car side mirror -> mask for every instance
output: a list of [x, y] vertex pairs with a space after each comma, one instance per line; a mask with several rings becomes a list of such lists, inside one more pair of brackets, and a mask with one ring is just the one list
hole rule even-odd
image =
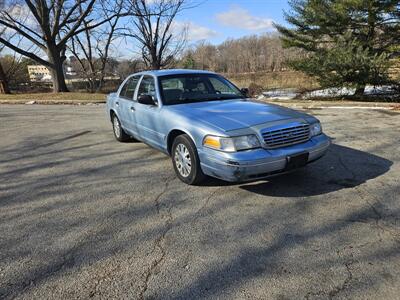
[[152, 96], [151, 95], [141, 94], [143, 95], [139, 95], [138, 99], [138, 103], [144, 104], [147, 105], [156, 105], [156, 104]]
[[243, 95], [243, 96], [248, 97], [249, 97], [249, 89], [247, 88], [241, 88], [240, 90]]

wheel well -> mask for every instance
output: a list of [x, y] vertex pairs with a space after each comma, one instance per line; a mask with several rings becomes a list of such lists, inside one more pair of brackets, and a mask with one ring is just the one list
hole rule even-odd
[[186, 134], [184, 131], [178, 130], [173, 130], [168, 134], [167, 143], [167, 149], [169, 154], [171, 154], [172, 146], [174, 141], [177, 136], [181, 135]]
[[111, 109], [110, 112], [110, 119], [111, 123], [113, 120], [112, 119], [115, 114], [114, 110]]

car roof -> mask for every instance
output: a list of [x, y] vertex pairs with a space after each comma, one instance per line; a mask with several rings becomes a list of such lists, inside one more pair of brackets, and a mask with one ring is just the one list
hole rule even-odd
[[214, 72], [202, 70], [186, 69], [165, 69], [161, 70], [153, 70], [143, 71], [132, 75], [139, 75], [146, 74], [156, 76], [176, 75], [185, 74], [200, 74], [198, 73], [205, 74], [215, 74]]

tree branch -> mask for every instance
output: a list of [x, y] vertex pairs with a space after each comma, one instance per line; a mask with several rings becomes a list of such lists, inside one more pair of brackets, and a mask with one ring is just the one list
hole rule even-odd
[[0, 20], [0, 24], [4, 25], [6, 27], [14, 30], [19, 34], [26, 38], [38, 46], [43, 49], [45, 48], [45, 45], [40, 42], [30, 35], [18, 27], [12, 24], [1, 19]]
[[0, 43], [4, 44], [5, 46], [18, 53], [25, 56], [30, 58], [48, 67], [53, 68], [53, 65], [47, 61], [43, 59], [31, 52], [29, 52], [19, 48], [1, 37], [0, 38]]

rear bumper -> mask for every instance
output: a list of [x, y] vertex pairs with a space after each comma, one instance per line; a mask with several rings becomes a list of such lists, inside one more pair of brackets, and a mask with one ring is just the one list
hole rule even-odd
[[287, 157], [298, 153], [309, 152], [308, 163], [309, 163], [322, 157], [328, 149], [331, 143], [330, 138], [323, 134], [321, 134], [304, 143], [278, 149], [269, 150], [265, 149], [259, 149], [244, 151], [233, 153], [226, 153], [206, 148], [203, 148], [199, 153], [202, 171], [206, 174], [210, 176], [233, 182], [248, 181], [269, 177], [278, 174], [287, 172], [285, 169], [287, 161]]

